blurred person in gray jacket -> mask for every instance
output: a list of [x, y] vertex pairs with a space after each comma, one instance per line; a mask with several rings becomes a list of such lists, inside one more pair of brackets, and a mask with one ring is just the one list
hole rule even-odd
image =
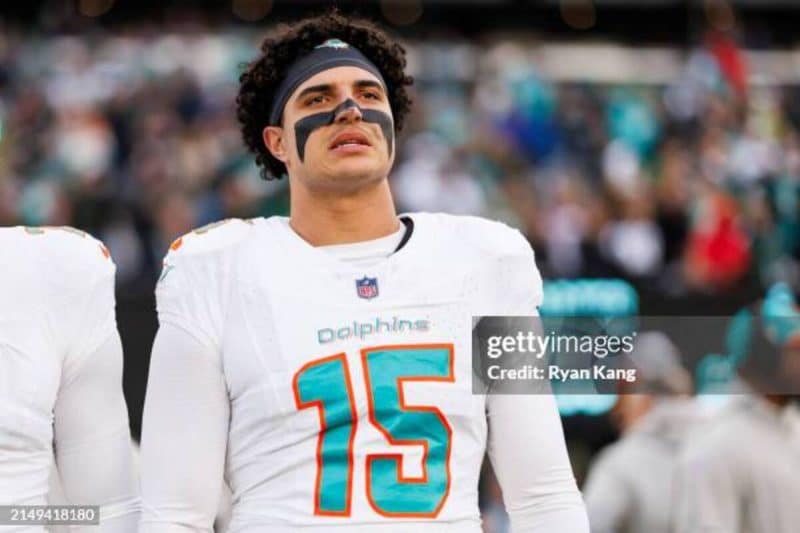
[[756, 307], [761, 320], [739, 321], [738, 325], [748, 329], [747, 341], [742, 343], [747, 354], [737, 371], [750, 388], [751, 394], [739, 396], [722, 410], [711, 424], [689, 442], [679, 462], [674, 513], [676, 533], [794, 533], [800, 530], [800, 392], [800, 314], [788, 286], [779, 284], [770, 289], [765, 300]]
[[593, 533], [665, 533], [670, 531], [670, 504], [676, 464], [680, 450], [688, 435], [698, 422], [699, 412], [696, 406], [689, 398], [691, 391], [691, 376], [682, 365], [677, 347], [661, 332], [647, 332], [639, 335], [631, 357], [638, 370], [638, 386], [651, 394], [620, 394], [612, 415], [622, 434], [620, 440], [604, 449], [591, 466], [584, 489], [584, 494]]

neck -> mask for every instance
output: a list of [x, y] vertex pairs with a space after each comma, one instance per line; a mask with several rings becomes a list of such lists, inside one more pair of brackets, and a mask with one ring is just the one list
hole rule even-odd
[[373, 185], [345, 195], [340, 193], [312, 191], [295, 182], [292, 183], [290, 199], [290, 224], [294, 231], [313, 246], [321, 246], [352, 243], [376, 239], [389, 235], [398, 230], [400, 223], [398, 219], [387, 180], [383, 179]]

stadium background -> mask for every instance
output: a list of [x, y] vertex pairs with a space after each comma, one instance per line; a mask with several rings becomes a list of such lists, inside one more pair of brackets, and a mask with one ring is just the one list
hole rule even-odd
[[[800, 60], [795, 34], [800, 17], [800, 3], [788, 1], [554, 0], [337, 2], [341, 10], [370, 16], [387, 24], [407, 44], [417, 106], [402, 136], [391, 181], [400, 209], [467, 213], [502, 219], [523, 230], [535, 249], [545, 279], [622, 278], [638, 289], [640, 313], [652, 315], [730, 314], [759, 297], [770, 283], [782, 280], [797, 288], [800, 277]], [[263, 181], [241, 142], [232, 107], [241, 65], [254, 56], [260, 37], [272, 25], [301, 14], [321, 11], [330, 2], [249, 0], [226, 2], [134, 2], [83, 0], [72, 2], [26, 2], [4, 7], [0, 21], [0, 225], [74, 225], [105, 241], [118, 267], [118, 320], [125, 350], [125, 387], [134, 435], [138, 438], [151, 342], [157, 327], [152, 292], [167, 245], [183, 232], [222, 218], [286, 214], [287, 181]], [[576, 416], [564, 419], [572, 457], [580, 480], [593, 454], [617, 436], [607, 416]], [[497, 497], [490, 486], [485, 492], [489, 510]]]

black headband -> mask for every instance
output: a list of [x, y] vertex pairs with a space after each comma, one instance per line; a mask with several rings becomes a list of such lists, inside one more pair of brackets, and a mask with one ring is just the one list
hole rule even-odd
[[305, 81], [314, 75], [325, 70], [341, 66], [355, 66], [363, 69], [375, 75], [386, 88], [383, 77], [378, 68], [357, 49], [338, 39], [329, 39], [320, 45], [316, 46], [310, 53], [299, 59], [289, 68], [285, 77], [276, 91], [270, 113], [269, 125], [275, 126], [279, 125], [285, 105], [294, 91]]

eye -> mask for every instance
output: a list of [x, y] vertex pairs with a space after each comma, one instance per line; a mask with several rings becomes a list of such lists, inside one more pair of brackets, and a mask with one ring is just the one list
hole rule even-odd
[[312, 97], [306, 100], [305, 104], [308, 105], [313, 105], [323, 103], [325, 100], [326, 96], [321, 94]]
[[363, 93], [363, 97], [367, 99], [378, 100], [382, 99], [381, 98], [380, 96], [377, 92], [373, 91], [367, 91]]

